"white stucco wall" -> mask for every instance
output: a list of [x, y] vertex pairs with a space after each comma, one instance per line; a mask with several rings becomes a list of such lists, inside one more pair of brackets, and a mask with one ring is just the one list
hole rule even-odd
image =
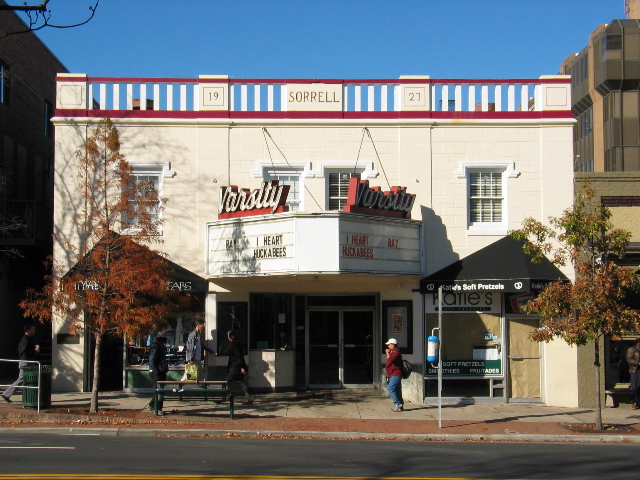
[[[206, 274], [206, 223], [217, 219], [219, 187], [230, 185], [253, 189], [260, 187], [264, 167], [290, 165], [303, 172], [303, 210], [320, 213], [326, 209], [326, 177], [322, 174], [333, 168], [353, 169], [361, 166], [368, 172], [371, 185], [387, 190], [394, 185], [406, 186], [408, 192], [417, 195], [411, 218], [423, 221], [424, 275], [434, 272], [497, 240], [519, 226], [528, 215], [542, 220], [559, 215], [572, 201], [572, 120], [517, 119], [413, 120], [268, 120], [113, 118], [121, 136], [122, 152], [131, 162], [168, 162], [174, 174], [164, 178], [162, 195], [168, 199], [165, 207], [162, 248], [174, 262], [201, 276]], [[285, 289], [289, 292], [378, 292], [381, 300], [411, 298], [414, 302], [414, 362], [421, 362], [423, 338], [420, 295], [411, 291], [417, 287], [418, 277], [379, 278], [371, 277], [356, 285], [350, 280], [273, 278], [268, 284], [258, 283], [259, 291]], [[473, 234], [467, 227], [467, 179], [459, 173], [470, 166], [502, 166], [513, 173], [506, 179], [506, 228], [489, 234]], [[56, 195], [55, 224], [58, 232], [75, 241], [73, 213], [79, 198], [75, 193], [77, 165], [74, 154], [87, 134], [86, 118], [59, 118], [54, 119], [56, 126]], [[547, 404], [570, 406], [577, 405], [576, 353], [564, 344], [554, 342], [544, 347], [544, 391]], [[54, 363], [61, 365], [81, 364], [82, 346], [56, 345], [54, 340]], [[223, 295], [246, 295], [254, 286], [254, 280], [245, 279], [240, 292], [226, 293], [239, 283], [219, 285], [213, 280], [210, 289]], [[81, 386], [81, 376], [59, 373], [54, 376], [54, 388], [68, 389]], [[54, 255], [64, 260], [64, 250], [56, 241]], [[58, 322], [54, 327], [54, 336], [65, 328]], [[213, 321], [212, 313], [208, 311], [207, 320]], [[363, 134], [365, 126], [372, 137]]]

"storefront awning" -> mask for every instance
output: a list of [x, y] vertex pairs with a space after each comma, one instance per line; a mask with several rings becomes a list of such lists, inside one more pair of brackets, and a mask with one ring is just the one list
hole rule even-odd
[[[170, 272], [167, 289], [184, 293], [204, 293], [208, 292], [208, 281], [202, 277], [173, 262], [166, 258], [163, 258]], [[90, 271], [91, 255], [92, 250], [85, 255], [84, 259], [72, 267], [64, 276], [72, 275], [80, 271]], [[84, 284], [80, 284], [75, 287], [83, 291], [88, 286]], [[148, 248], [141, 245], [140, 248]], [[99, 243], [104, 241], [104, 239], [97, 242]], [[118, 236], [115, 232], [113, 235]]]
[[507, 236], [425, 278], [420, 281], [420, 294], [436, 293], [441, 285], [444, 291], [489, 291], [509, 293], [526, 292], [543, 289], [548, 283], [559, 280], [568, 281], [567, 277], [549, 260], [545, 257], [538, 263], [533, 263], [530, 255], [525, 254], [522, 248], [523, 242]]
[[169, 289], [185, 292], [202, 293], [208, 292], [208, 281], [202, 277], [167, 259], [165, 260], [172, 271], [170, 284], [169, 285]]

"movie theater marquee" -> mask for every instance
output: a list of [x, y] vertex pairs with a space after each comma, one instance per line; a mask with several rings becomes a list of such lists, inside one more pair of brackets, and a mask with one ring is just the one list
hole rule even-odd
[[420, 236], [421, 222], [403, 219], [357, 216], [336, 212], [317, 215], [295, 212], [272, 215], [219, 220], [208, 224], [208, 240], [207, 273], [209, 277], [281, 274], [322, 273], [372, 273], [414, 275], [421, 275], [421, 247]]

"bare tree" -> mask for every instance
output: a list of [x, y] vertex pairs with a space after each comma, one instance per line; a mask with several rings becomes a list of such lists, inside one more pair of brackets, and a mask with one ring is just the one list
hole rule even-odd
[[1, 34], [0, 39], [10, 35], [21, 34], [37, 31], [46, 27], [57, 28], [71, 28], [80, 26], [89, 22], [95, 14], [100, 0], [95, 0], [94, 4], [87, 6], [90, 12], [87, 18], [80, 22], [69, 24], [60, 24], [54, 21], [52, 10], [49, 9], [49, 4], [51, 0], [44, 0], [39, 3], [30, 2], [25, 2], [21, 5], [13, 5], [7, 4], [2, 0], [0, 0], [0, 11], [5, 10], [24, 12], [28, 20], [26, 23], [25, 28]]

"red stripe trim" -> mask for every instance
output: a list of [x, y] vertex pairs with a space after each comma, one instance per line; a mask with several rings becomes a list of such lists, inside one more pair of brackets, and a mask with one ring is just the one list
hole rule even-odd
[[560, 118], [573, 119], [572, 112], [569, 110], [565, 111], [525, 111], [475, 112], [432, 112], [431, 118], [436, 119], [556, 119]]
[[506, 85], [513, 84], [571, 84], [571, 78], [552, 78], [550, 79], [433, 79], [423, 83], [444, 84], [465, 84], [469, 85], [482, 84], [502, 84]]
[[229, 118], [229, 111], [165, 111], [143, 110], [95, 110], [73, 109], [57, 109], [55, 115], [63, 117], [110, 118], [114, 119], [121, 118], [148, 118], [171, 119], [195, 119], [218, 118]]
[[352, 112], [284, 111], [266, 112], [244, 111], [176, 111], [134, 110], [97, 110], [75, 109], [57, 109], [55, 115], [60, 117], [115, 118], [144, 118], [189, 119], [224, 118], [237, 119], [341, 119], [350, 120], [383, 119], [434, 119], [438, 120], [455, 119], [466, 119], [470, 120], [489, 119], [573, 119], [571, 111], [549, 111], [541, 112], [533, 111], [519, 112], [439, 112], [421, 111], [385, 112]]
[[81, 82], [85, 82], [89, 79], [86, 77], [82, 77], [56, 76], [56, 81], [60, 82], [67, 81]]
[[278, 111], [266, 112], [244, 111], [232, 111], [229, 118], [248, 119], [256, 118], [254, 119], [339, 119], [343, 118], [343, 111]]
[[230, 79], [230, 83], [236, 83], [241, 84], [245, 83], [254, 84], [342, 84], [344, 80], [336, 79]]
[[154, 78], [132, 77], [65, 77], [57, 76], [56, 81], [81, 81], [111, 83], [186, 83], [190, 84], [201, 83], [261, 84], [364, 84], [454, 84], [477, 85], [487, 84], [492, 85], [525, 84], [571, 84], [571, 78], [525, 79], [431, 79], [427, 78], [421, 79], [412, 78], [404, 79], [251, 79], [215, 78]]
[[155, 83], [200, 83], [201, 81], [212, 80], [212, 79], [197, 79], [192, 78], [188, 79], [182, 78], [154, 78], [132, 77], [88, 77], [88, 82], [117, 83], [140, 83], [144, 84]]

